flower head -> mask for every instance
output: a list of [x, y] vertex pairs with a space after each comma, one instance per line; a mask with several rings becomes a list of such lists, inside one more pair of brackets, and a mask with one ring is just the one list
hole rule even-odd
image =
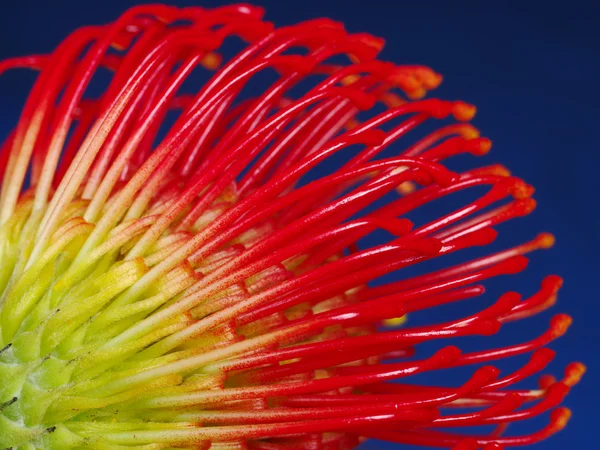
[[[401, 66], [376, 59], [384, 42], [368, 34], [350, 34], [338, 23], [324, 18], [277, 29], [262, 19], [262, 9], [242, 4], [210, 9], [149, 5], [132, 8], [112, 24], [76, 29], [52, 53], [0, 61], [0, 72], [23, 67], [40, 71], [16, 127], [4, 143], [0, 155], [0, 446], [24, 449], [184, 449], [326, 450], [354, 448], [366, 438], [455, 449], [495, 449], [538, 442], [564, 427], [570, 412], [558, 405], [585, 370], [581, 364], [569, 365], [562, 380], [542, 375], [538, 386], [515, 386], [543, 371], [555, 354], [545, 346], [565, 332], [571, 320], [567, 315], [554, 316], [546, 333], [519, 344], [490, 349], [485, 336], [498, 333], [505, 323], [529, 318], [553, 305], [562, 279], [551, 275], [542, 281], [539, 291], [525, 298], [513, 291], [492, 299], [483, 294], [486, 281], [524, 271], [527, 253], [552, 246], [553, 236], [544, 233], [523, 244], [495, 252], [476, 252], [496, 239], [495, 227], [533, 211], [532, 188], [499, 164], [456, 173], [443, 166], [450, 157], [487, 154], [491, 145], [469, 122], [476, 108], [464, 102], [422, 98], [439, 84], [442, 77], [425, 66]], [[405, 317], [466, 300], [480, 306], [470, 315], [418, 327]], [[468, 365], [471, 375], [458, 384], [422, 385], [418, 374]], [[519, 436], [503, 435], [508, 424], [551, 411], [547, 427]], [[499, 373], [495, 361], [527, 353], [530, 359], [511, 373]], [[451, 343], [458, 337], [480, 341], [481, 350], [465, 353]], [[225, 47], [242, 42], [243, 49], [227, 60]], [[497, 425], [492, 433], [475, 434], [472, 427]]]

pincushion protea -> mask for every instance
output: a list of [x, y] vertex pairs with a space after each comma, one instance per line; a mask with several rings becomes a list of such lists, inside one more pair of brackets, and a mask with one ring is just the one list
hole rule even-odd
[[[467, 317], [427, 326], [397, 327], [406, 314], [481, 296], [485, 279], [522, 272], [527, 263], [524, 253], [551, 246], [553, 238], [545, 233], [527, 243], [457, 265], [404, 276], [401, 269], [494, 241], [494, 227], [533, 210], [532, 188], [500, 166], [481, 167], [458, 174], [445, 169], [442, 161], [461, 153], [487, 153], [491, 144], [468, 122], [475, 109], [466, 103], [422, 98], [441, 78], [427, 67], [399, 66], [375, 59], [383, 41], [366, 34], [348, 34], [339, 23], [322, 19], [276, 29], [262, 19], [262, 9], [242, 4], [208, 10], [150, 5], [133, 8], [110, 25], [81, 28], [70, 35], [52, 54], [11, 59], [0, 63], [0, 72], [24, 67], [40, 71], [17, 126], [3, 145], [1, 155], [0, 246], [0, 448], [28, 449], [351, 449], [369, 437], [400, 443], [459, 449], [495, 449], [538, 442], [564, 427], [570, 412], [557, 406], [585, 370], [581, 364], [570, 365], [561, 381], [542, 375], [538, 389], [524, 390], [513, 385], [542, 371], [554, 354], [544, 346], [564, 333], [571, 319], [555, 315], [546, 333], [522, 344], [464, 354], [448, 338], [495, 334], [503, 323], [526, 318], [553, 305], [561, 279], [549, 276], [529, 299], [510, 291]], [[467, 191], [476, 193], [475, 200], [416, 225], [404, 217], [434, 201]], [[473, 365], [472, 376], [457, 386], [421, 386], [411, 375]], [[504, 437], [505, 425], [551, 411], [550, 424], [528, 435]], [[532, 357], [513, 373], [502, 373], [489, 363], [527, 352]], [[242, 52], [223, 64], [218, 49], [231, 38], [245, 43]], [[197, 72], [215, 70], [207, 83], [188, 92], [181, 86]], [[276, 73], [275, 81], [246, 95], [248, 83], [265, 72]], [[345, 163], [315, 179], [308, 173], [345, 153]], [[90, 96], [88, 86], [95, 75], [112, 75], [101, 95]], [[393, 271], [399, 281], [369, 287], [369, 282]], [[164, 137], [160, 132], [172, 110], [180, 113]], [[473, 426], [495, 425], [495, 432], [471, 435]], [[439, 342], [437, 353], [420, 350], [425, 342]], [[459, 122], [430, 127], [451, 115]], [[415, 140], [407, 136], [429, 128], [434, 130]], [[393, 143], [398, 157], [381, 153]], [[386, 234], [385, 242], [364, 238]], [[469, 432], [446, 431], [463, 425]]]

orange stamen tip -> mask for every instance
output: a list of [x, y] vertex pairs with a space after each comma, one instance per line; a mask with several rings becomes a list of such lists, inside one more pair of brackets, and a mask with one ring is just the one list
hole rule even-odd
[[393, 93], [386, 93], [386, 94], [382, 96], [381, 101], [389, 108], [394, 108], [406, 103], [406, 101], [399, 96]]
[[113, 42], [111, 45], [112, 48], [118, 51], [123, 51], [127, 49], [127, 45], [116, 42]]
[[515, 199], [522, 200], [530, 199], [530, 197], [534, 194], [535, 190], [532, 186], [522, 181], [517, 181], [511, 186], [510, 193]]
[[359, 36], [361, 42], [366, 45], [375, 49], [378, 51], [381, 51], [385, 45], [385, 39], [372, 35], [368, 33], [361, 33], [354, 36]]
[[537, 205], [537, 203], [534, 199], [530, 198], [525, 198], [520, 200], [517, 209], [518, 209], [518, 213], [522, 216], [529, 214], [534, 211]]
[[346, 86], [349, 85], [353, 84], [360, 79], [360, 76], [356, 74], [352, 74], [354, 75], [349, 75], [345, 77], [341, 80], [341, 83]]
[[222, 57], [220, 54], [213, 52], [208, 52], [203, 58], [201, 62], [202, 66], [210, 70], [216, 70], [221, 66], [222, 62]]
[[383, 320], [383, 324], [388, 327], [394, 327], [403, 325], [406, 321], [408, 316], [404, 315], [403, 316], [394, 318], [386, 319]]
[[426, 94], [427, 92], [423, 87], [419, 86], [419, 87], [413, 90], [409, 91], [407, 91], [407, 96], [412, 100], [417, 100], [423, 98]]
[[576, 385], [581, 379], [586, 372], [587, 368], [584, 364], [577, 362], [568, 365], [565, 371], [565, 376], [564, 383], [570, 387]]
[[416, 67], [413, 72], [427, 90], [435, 89], [440, 85], [443, 79], [442, 75], [437, 73], [431, 69], [427, 67]]
[[552, 247], [555, 243], [555, 238], [553, 234], [549, 233], [542, 233], [536, 238], [536, 242], [540, 249], [548, 249]]
[[353, 118], [348, 121], [345, 126], [347, 130], [351, 130], [357, 127], [360, 123], [359, 121]]
[[491, 150], [492, 146], [492, 141], [488, 138], [481, 138], [480, 143], [480, 151], [484, 154], [486, 154]]
[[505, 166], [498, 164], [487, 166], [475, 170], [472, 172], [481, 175], [490, 175], [504, 177], [509, 177], [511, 174], [509, 170]]
[[428, 67], [416, 67], [412, 72], [419, 80], [427, 90], [434, 89], [440, 85], [443, 78], [440, 74], [435, 72]]
[[476, 112], [476, 106], [460, 101], [453, 103], [452, 108], [452, 114], [457, 120], [462, 121], [469, 121], [475, 116]]
[[567, 424], [572, 415], [571, 409], [561, 407], [554, 410], [551, 414], [551, 419], [553, 426], [552, 428], [558, 431], [563, 429]]
[[478, 129], [468, 124], [464, 124], [464, 125], [461, 131], [461, 136], [467, 140], [472, 140], [480, 137], [480, 133]]
[[552, 318], [551, 323], [551, 330], [553, 337], [559, 337], [565, 334], [569, 327], [572, 323], [572, 317], [566, 314], [559, 314]]
[[402, 195], [408, 195], [416, 191], [417, 187], [415, 183], [408, 181], [407, 182], [401, 183], [396, 189], [397, 192]]
[[443, 76], [440, 74], [433, 72], [431, 72], [429, 76], [425, 77], [422, 78], [422, 81], [427, 89], [431, 90], [436, 88], [441, 84], [443, 80]]
[[499, 165], [494, 165], [492, 168], [491, 174], [494, 175], [505, 177], [507, 177], [511, 176], [511, 173], [509, 169], [502, 165], [497, 164]]
[[404, 72], [396, 73], [390, 76], [390, 82], [407, 92], [416, 91], [423, 88], [422, 84], [419, 79], [412, 75], [408, 74]]
[[482, 156], [486, 154], [491, 150], [492, 144], [491, 140], [487, 138], [473, 138], [475, 139], [468, 140], [465, 144], [466, 149], [471, 153], [477, 156]]

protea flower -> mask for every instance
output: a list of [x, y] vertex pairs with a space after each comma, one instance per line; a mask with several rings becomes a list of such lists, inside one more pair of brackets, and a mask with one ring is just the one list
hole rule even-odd
[[[461, 154], [484, 155], [492, 144], [468, 123], [476, 110], [469, 103], [421, 98], [442, 80], [429, 67], [396, 65], [376, 59], [384, 42], [368, 34], [348, 34], [340, 24], [323, 18], [279, 29], [262, 20], [262, 9], [241, 4], [208, 10], [151, 5], [132, 8], [112, 24], [76, 29], [53, 53], [3, 61], [0, 70], [27, 68], [40, 71], [17, 126], [4, 143], [1, 151], [0, 246], [0, 447], [18, 449], [192, 449], [315, 450], [352, 449], [369, 437], [407, 444], [459, 449], [498, 449], [537, 442], [562, 429], [570, 412], [558, 406], [584, 371], [582, 364], [569, 365], [561, 381], [543, 374], [538, 386], [515, 387], [522, 380], [536, 377], [554, 357], [547, 344], [564, 333], [571, 320], [565, 315], [554, 316], [546, 333], [520, 344], [494, 348], [485, 344], [505, 323], [527, 318], [554, 305], [561, 278], [550, 275], [542, 281], [540, 290], [525, 298], [513, 291], [496, 298], [483, 294], [485, 281], [524, 271], [527, 253], [553, 245], [549, 233], [499, 252], [480, 252], [496, 238], [495, 227], [533, 210], [532, 188], [498, 164], [457, 173], [446, 169], [445, 161]], [[419, 327], [405, 315], [426, 317], [429, 309], [470, 299], [474, 313]], [[470, 366], [470, 378], [440, 386], [424, 385], [419, 373]], [[506, 425], [550, 411], [549, 425], [525, 435], [504, 435]], [[531, 359], [510, 373], [502, 373], [490, 363], [527, 353]], [[244, 49], [225, 62], [218, 49], [242, 42]], [[475, 340], [481, 349], [465, 353], [451, 343]], [[107, 81], [101, 88], [88, 88], [96, 78]]]

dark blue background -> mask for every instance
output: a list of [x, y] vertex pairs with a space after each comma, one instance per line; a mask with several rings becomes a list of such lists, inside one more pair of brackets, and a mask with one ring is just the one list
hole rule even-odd
[[[560, 353], [550, 368], [559, 375], [564, 365], [573, 360], [582, 360], [589, 366], [588, 376], [567, 399], [566, 404], [574, 410], [572, 422], [559, 436], [535, 447], [549, 449], [598, 449], [596, 430], [600, 395], [598, 379], [600, 334], [597, 327], [600, 320], [598, 222], [600, 164], [598, 123], [600, 119], [600, 8], [597, 2], [574, 1], [564, 2], [407, 1], [381, 0], [321, 0], [287, 1], [263, 0], [255, 2], [267, 7], [267, 18], [279, 24], [287, 24], [317, 16], [327, 16], [345, 22], [350, 31], [367, 31], [385, 38], [388, 42], [382, 57], [401, 63], [420, 63], [429, 65], [444, 75], [444, 85], [434, 94], [448, 98], [460, 98], [478, 105], [479, 113], [474, 122], [494, 143], [494, 150], [483, 162], [488, 163], [500, 161], [537, 188], [538, 210], [529, 218], [508, 229], [510, 234], [528, 237], [541, 229], [555, 233], [559, 240], [552, 251], [534, 255], [526, 276], [510, 287], [527, 294], [537, 287], [540, 277], [547, 273], [558, 273], [566, 279], [556, 310], [568, 312], [574, 317], [574, 324], [567, 336], [551, 346]], [[40, 0], [4, 1], [0, 5], [0, 58], [49, 51], [70, 31], [80, 25], [112, 21], [124, 8], [137, 2], [129, 0], [57, 0], [49, 2]], [[32, 77], [10, 74], [0, 81], [0, 131], [3, 137], [16, 118], [18, 109]], [[511, 328], [507, 340], [518, 342], [544, 329], [550, 314]], [[179, 0], [178, 5], [217, 5], [221, 2]], [[364, 450], [392, 448], [387, 444], [374, 442], [363, 445]]]

